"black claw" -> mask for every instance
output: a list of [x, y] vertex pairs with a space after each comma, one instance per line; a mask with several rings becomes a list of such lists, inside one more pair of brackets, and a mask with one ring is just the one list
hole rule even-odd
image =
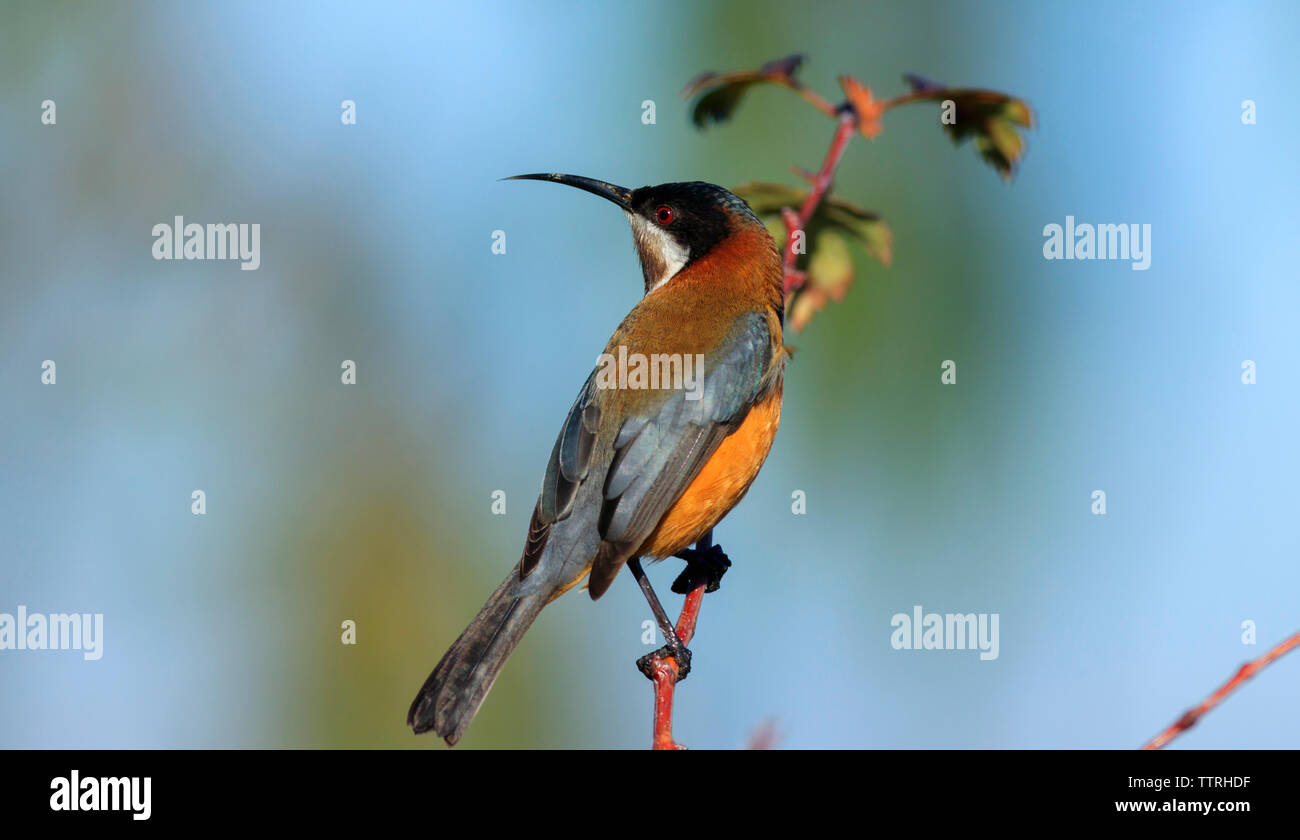
[[669, 654], [675, 659], [677, 666], [677, 682], [682, 681], [689, 673], [691, 669], [692, 656], [691, 652], [688, 648], [679, 645], [675, 648], [669, 647]]
[[655, 678], [656, 662], [667, 657], [672, 657], [677, 663], [677, 682], [684, 680], [691, 670], [691, 651], [679, 644], [669, 644], [653, 652], [639, 658], [636, 663], [639, 670], [652, 682]]
[[702, 583], [706, 584], [705, 591], [710, 593], [719, 590], [722, 577], [730, 566], [731, 562], [720, 545], [715, 544], [703, 549], [697, 548], [685, 549], [674, 556], [687, 562], [687, 566], [672, 584], [671, 591], [678, 594], [688, 594]]

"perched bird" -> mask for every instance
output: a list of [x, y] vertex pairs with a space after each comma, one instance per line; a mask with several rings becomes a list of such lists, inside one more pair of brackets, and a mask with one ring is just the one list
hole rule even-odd
[[639, 559], [675, 556], [707, 534], [744, 497], [770, 450], [779, 423], [786, 352], [783, 342], [783, 271], [780, 251], [768, 231], [743, 200], [719, 186], [701, 182], [669, 183], [632, 190], [589, 178], [559, 174], [529, 174], [514, 178], [554, 181], [593, 193], [618, 205], [628, 216], [644, 278], [645, 294], [612, 335], [601, 359], [693, 359], [703, 362], [694, 389], [680, 383], [648, 387], [642, 379], [603, 376], [599, 365], [582, 387], [561, 428], [547, 466], [521, 559], [433, 670], [410, 707], [408, 723], [417, 734], [432, 731], [454, 746], [471, 722], [510, 653], [546, 604], [586, 579], [590, 597], [599, 599], [626, 563], [650, 599], [671, 646], [677, 639], [641, 570]]

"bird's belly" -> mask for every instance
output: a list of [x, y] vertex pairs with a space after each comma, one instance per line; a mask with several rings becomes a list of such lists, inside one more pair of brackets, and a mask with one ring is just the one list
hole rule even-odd
[[725, 439], [688, 487], [667, 512], [639, 549], [638, 555], [661, 558], [671, 556], [694, 543], [721, 520], [743, 497], [757, 475], [769, 452], [779, 425], [783, 385], [779, 382], [768, 397], [754, 405], [740, 427]]

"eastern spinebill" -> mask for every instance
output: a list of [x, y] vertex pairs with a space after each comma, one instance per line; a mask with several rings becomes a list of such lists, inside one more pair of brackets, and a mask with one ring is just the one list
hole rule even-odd
[[469, 726], [506, 660], [545, 605], [584, 580], [591, 598], [600, 598], [626, 563], [658, 608], [640, 570], [640, 557], [660, 559], [678, 554], [705, 535], [742, 499], [765, 461], [779, 424], [786, 352], [783, 342], [783, 271], [780, 250], [764, 225], [743, 200], [719, 186], [701, 182], [669, 183], [633, 190], [585, 177], [560, 174], [528, 174], [514, 178], [552, 181], [581, 189], [611, 201], [627, 213], [643, 274], [645, 294], [610, 337], [605, 354], [679, 354], [703, 359], [702, 384], [695, 394], [672, 388], [602, 387], [594, 370], [565, 418], [547, 466], [520, 560], [435, 667], [409, 708], [408, 723], [416, 733], [432, 731], [454, 746]]

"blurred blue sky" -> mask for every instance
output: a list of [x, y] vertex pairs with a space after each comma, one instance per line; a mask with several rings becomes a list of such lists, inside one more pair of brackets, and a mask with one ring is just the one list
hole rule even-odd
[[[0, 204], [0, 610], [104, 612], [105, 658], [0, 650], [0, 746], [434, 746], [401, 727], [406, 704], [435, 661], [517, 557], [554, 433], [597, 354], [641, 290], [640, 274], [622, 215], [576, 190], [496, 180], [518, 172], [567, 171], [634, 186], [672, 180], [789, 180], [789, 166], [819, 163], [833, 127], [784, 90], [755, 90], [731, 123], [700, 133], [690, 127], [679, 89], [700, 71], [747, 68], [796, 50], [809, 54], [801, 78], [830, 98], [840, 72], [893, 96], [904, 72], [1017, 94], [1034, 105], [1039, 122], [1017, 181], [1006, 186], [966, 147], [954, 149], [925, 107], [889, 114], [882, 137], [849, 146], [836, 191], [881, 213], [894, 228], [896, 259], [888, 271], [864, 260], [850, 295], [793, 338], [782, 431], [759, 481], [716, 534], [736, 565], [703, 609], [692, 674], [679, 693], [676, 736], [693, 747], [738, 747], [767, 719], [789, 747], [1135, 747], [1300, 623], [1296, 484], [1300, 291], [1296, 265], [1297, 10], [1289, 4], [676, 3], [5, 5], [0, 144], [7, 150]], [[509, 666], [464, 744], [637, 747], [649, 744], [649, 688], [633, 668], [646, 608], [630, 579], [597, 603], [575, 593], [551, 606]], [[1177, 743], [1190, 747], [1299, 747], [1300, 662], [1281, 660]], [[180, 213], [192, 221], [261, 223], [262, 268], [150, 259], [151, 227]], [[892, 650], [890, 617], [918, 603], [928, 611], [1000, 613], [1001, 656]], [[1043, 227], [1077, 221], [1152, 225], [1152, 267], [1042, 259]], [[357, 650], [339, 650], [342, 617], [358, 618]], [[359, 385], [338, 384], [340, 360], [358, 360]], [[939, 385], [941, 360], [958, 362], [958, 385]], [[58, 385], [40, 385], [41, 360], [58, 361]], [[192, 489], [208, 493], [207, 516], [189, 514]], [[492, 490], [507, 491], [508, 516], [489, 513]], [[342, 99], [357, 102], [357, 126], [339, 124]], [[57, 101], [57, 126], [39, 124], [43, 99]], [[673, 560], [650, 574], [664, 590], [678, 569]], [[792, 490], [807, 492], [808, 515], [790, 515]], [[1241, 385], [1242, 360], [1257, 362], [1258, 385]], [[658, 124], [641, 124], [642, 100], [656, 100]], [[1094, 489], [1107, 491], [1107, 515], [1090, 514]], [[1244, 99], [1257, 102], [1258, 125], [1241, 124]], [[507, 255], [490, 253], [495, 229], [507, 231]], [[1257, 623], [1259, 645], [1241, 644], [1245, 620]]]

